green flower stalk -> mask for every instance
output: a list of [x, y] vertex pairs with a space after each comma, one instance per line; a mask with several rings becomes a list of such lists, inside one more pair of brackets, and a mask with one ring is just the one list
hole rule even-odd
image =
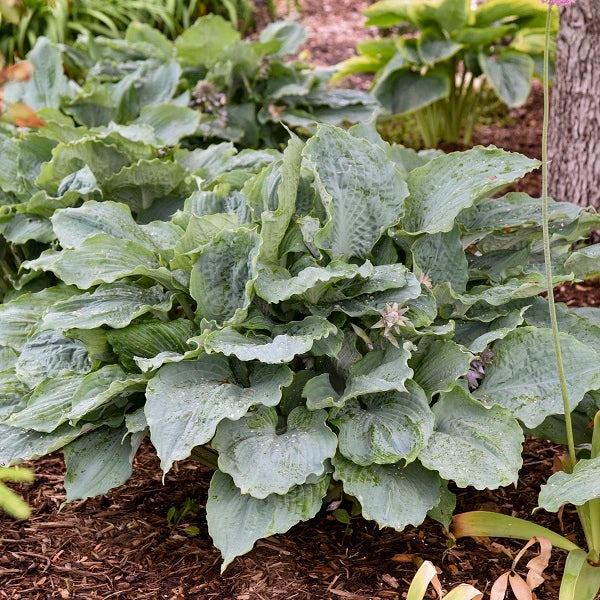
[[553, 292], [553, 282], [549, 227], [548, 164], [548, 138], [549, 116], [549, 55], [552, 13], [552, 5], [570, 5], [574, 0], [541, 0], [549, 4], [546, 21], [544, 59], [544, 111], [542, 141], [542, 216], [543, 236], [547, 291], [551, 325], [555, 349], [557, 367], [563, 403], [568, 449], [570, 460], [570, 471], [576, 463], [576, 456], [570, 406], [567, 383], [562, 355], [559, 330]]

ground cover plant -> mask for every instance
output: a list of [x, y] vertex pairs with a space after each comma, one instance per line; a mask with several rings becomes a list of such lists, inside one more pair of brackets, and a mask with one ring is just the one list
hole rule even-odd
[[[460, 0], [406, 2], [402, 0], [381, 0], [366, 8], [367, 24], [385, 28], [398, 26], [403, 29], [386, 37], [361, 43], [357, 48], [359, 55], [345, 61], [338, 66], [337, 79], [358, 72], [376, 73], [372, 92], [391, 114], [414, 114], [424, 143], [429, 147], [436, 147], [441, 142], [470, 143], [474, 127], [478, 123], [485, 104], [489, 102], [492, 94], [509, 107], [521, 106], [528, 98], [534, 74], [541, 76], [542, 66], [545, 8], [538, 0], [529, 0], [519, 3], [508, 0], [490, 0], [471, 10], [471, 3]], [[558, 27], [558, 13], [553, 11], [553, 32]]]
[[[370, 124], [347, 131], [323, 124], [306, 143], [293, 136], [283, 153], [226, 153], [218, 146], [162, 155], [150, 143], [122, 137], [123, 128], [101, 133], [111, 140], [96, 153], [86, 138], [53, 150], [48, 161], [33, 163], [27, 180], [45, 189], [45, 201], [71, 192], [78, 197], [45, 216], [48, 250], [21, 265], [21, 273], [37, 273], [41, 291], [14, 291], [0, 308], [0, 345], [4, 348], [0, 463], [10, 465], [63, 448], [67, 469], [65, 484], [69, 500], [101, 494], [129, 479], [136, 449], [148, 433], [165, 471], [190, 454], [215, 468], [206, 508], [210, 534], [222, 553], [224, 567], [258, 540], [315, 516], [325, 499], [355, 497], [364, 517], [399, 530], [431, 516], [447, 526], [455, 503], [446, 482], [491, 489], [517, 481], [524, 427], [535, 428], [563, 413], [558, 381], [549, 358], [553, 351], [551, 329], [536, 319], [545, 301], [536, 297], [545, 287], [540, 203], [524, 194], [493, 195], [538, 165], [537, 161], [491, 147], [446, 155], [423, 154], [384, 143]], [[581, 244], [600, 217], [569, 204], [550, 202], [550, 232], [556, 284], [599, 273], [593, 248]], [[566, 310], [578, 331], [588, 332], [583, 341], [564, 331], [573, 407], [585, 417], [600, 388], [595, 311], [578, 312]], [[89, 170], [105, 177], [125, 157], [136, 166], [152, 160], [152, 172], [177, 170], [175, 191], [157, 193], [140, 178], [122, 176], [120, 185], [99, 184], [103, 195], [89, 195]]]

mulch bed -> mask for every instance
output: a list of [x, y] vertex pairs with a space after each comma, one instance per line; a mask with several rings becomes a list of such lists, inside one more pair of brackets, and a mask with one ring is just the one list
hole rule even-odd
[[[133, 477], [127, 484], [101, 498], [78, 502], [62, 507], [64, 466], [60, 452], [32, 463], [37, 481], [18, 488], [34, 509], [30, 520], [20, 524], [0, 515], [0, 600], [92, 599], [151, 600], [167, 599], [262, 600], [296, 599], [401, 600], [420, 562], [429, 558], [441, 570], [440, 579], [447, 589], [465, 581], [488, 593], [493, 581], [509, 568], [522, 544], [508, 540], [452, 540], [439, 524], [428, 520], [420, 527], [397, 533], [358, 518], [347, 528], [324, 509], [313, 521], [297, 525], [287, 534], [260, 541], [251, 553], [237, 560], [220, 576], [220, 553], [213, 548], [202, 512], [192, 514], [178, 527], [169, 527], [166, 516], [170, 506], [180, 507], [188, 497], [205, 506], [211, 472], [190, 459], [176, 465], [162, 483], [159, 462], [150, 444], [144, 444], [135, 462]], [[524, 464], [518, 486], [493, 491], [459, 490], [457, 512], [480, 509], [497, 511], [530, 519], [580, 542], [575, 512], [568, 509], [558, 516], [541, 511], [532, 514], [540, 487], [553, 472], [553, 458], [562, 448], [531, 439], [524, 445]], [[368, 2], [349, 0], [304, 0], [302, 19], [312, 35], [308, 47], [312, 61], [326, 66], [352, 56], [355, 43], [374, 34], [362, 26], [361, 11]], [[537, 85], [527, 105], [512, 112], [509, 125], [480, 127], [475, 133], [474, 144], [492, 144], [540, 158], [541, 90]], [[557, 288], [556, 298], [570, 305], [600, 306], [600, 283], [596, 281]], [[554, 550], [544, 583], [537, 593], [538, 600], [556, 600], [565, 553]], [[533, 173], [514, 188], [539, 196], [540, 176]], [[198, 526], [199, 533], [192, 537], [186, 534], [185, 526]], [[349, 82], [364, 88], [364, 78]]]

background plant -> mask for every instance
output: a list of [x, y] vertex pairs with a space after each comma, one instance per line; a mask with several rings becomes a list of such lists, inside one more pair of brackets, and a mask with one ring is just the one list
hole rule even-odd
[[[406, 2], [402, 0], [381, 0], [366, 9], [367, 24], [385, 28], [407, 25], [403, 33], [361, 43], [357, 48], [359, 55], [338, 65], [337, 79], [356, 72], [375, 72], [373, 93], [392, 114], [414, 113], [425, 145], [435, 148], [441, 141], [468, 144], [490, 90], [509, 107], [519, 106], [527, 100], [534, 74], [541, 74], [543, 53], [544, 9], [537, 0], [529, 0], [517, 3], [509, 0], [491, 0], [472, 10], [468, 0], [455, 0]], [[553, 32], [557, 26], [558, 13], [553, 12]]]
[[[7, 152], [2, 190], [16, 201], [8, 207], [5, 232], [30, 220], [45, 234], [43, 254], [21, 265], [22, 278], [30, 274], [32, 288], [15, 291], [0, 307], [0, 344], [3, 348], [0, 463], [10, 465], [63, 448], [67, 469], [65, 484], [69, 500], [100, 494], [128, 480], [137, 448], [148, 433], [166, 473], [175, 462], [192, 455], [215, 468], [206, 509], [210, 534], [224, 556], [224, 567], [258, 540], [316, 515], [332, 481], [360, 503], [364, 517], [399, 530], [431, 516], [447, 526], [455, 503], [446, 483], [490, 489], [517, 481], [523, 435], [520, 421], [531, 428], [562, 412], [559, 387], [548, 358], [553, 351], [551, 329], [535, 325], [527, 313], [546, 301], [535, 297], [545, 288], [540, 202], [524, 194], [494, 195], [539, 163], [492, 147], [451, 154], [419, 153], [384, 143], [370, 124], [347, 131], [325, 124], [305, 143], [293, 136], [284, 151], [234, 151], [230, 145], [168, 150], [143, 128], [127, 126], [90, 129], [85, 136], [57, 110], [41, 110], [48, 124], [29, 135], [19, 152]], [[580, 245], [600, 218], [566, 203], [550, 203], [551, 248], [557, 284], [599, 272]], [[569, 312], [591, 336], [582, 341], [564, 333], [574, 406], [600, 387], [592, 314]], [[43, 142], [49, 150], [28, 161], [22, 152]], [[176, 135], [172, 120], [161, 135]], [[34, 192], [14, 189], [16, 185], [36, 186]]]

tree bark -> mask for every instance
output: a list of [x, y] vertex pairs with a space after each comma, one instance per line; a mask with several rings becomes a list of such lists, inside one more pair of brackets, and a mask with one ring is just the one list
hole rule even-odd
[[549, 157], [551, 161], [549, 172], [550, 193], [556, 200], [573, 202], [583, 206], [593, 206], [600, 209], [600, 8], [598, 0], [577, 0], [574, 4], [561, 8], [559, 33], [557, 41], [557, 52], [556, 71], [552, 95], [549, 141]]

